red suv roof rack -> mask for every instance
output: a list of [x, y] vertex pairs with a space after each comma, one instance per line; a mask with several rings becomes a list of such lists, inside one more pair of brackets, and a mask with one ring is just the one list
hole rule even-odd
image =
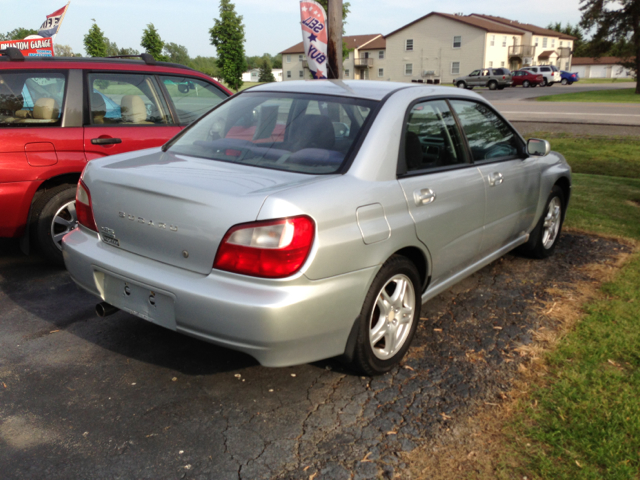
[[150, 54], [146, 53], [141, 53], [143, 54], [135, 55], [118, 55], [106, 57], [107, 58], [140, 58], [148, 65], [154, 65], [158, 64], [154, 57]]
[[18, 48], [10, 47], [3, 50], [0, 50], [0, 55], [8, 56], [11, 62], [12, 61], [20, 61], [25, 59], [24, 55], [22, 53]]

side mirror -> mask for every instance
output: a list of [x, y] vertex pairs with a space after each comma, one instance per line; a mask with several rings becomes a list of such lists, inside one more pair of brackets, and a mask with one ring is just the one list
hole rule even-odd
[[545, 140], [532, 138], [527, 141], [527, 154], [534, 156], [545, 156], [549, 154], [551, 150], [549, 142]]

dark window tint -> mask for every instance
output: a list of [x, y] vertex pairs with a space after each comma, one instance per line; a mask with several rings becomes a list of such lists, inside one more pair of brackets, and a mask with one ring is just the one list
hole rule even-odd
[[126, 74], [108, 74], [98, 73], [88, 75], [90, 110], [90, 121], [92, 125], [171, 125], [173, 121], [168, 108], [153, 77], [148, 75]]
[[60, 125], [64, 99], [66, 79], [64, 74], [40, 72], [35, 73], [5, 73], [0, 74], [0, 127], [19, 127]]
[[539, 70], [542, 72], [550, 72], [551, 70], [551, 69], [547, 67], [544, 67]]
[[459, 119], [469, 144], [474, 160], [478, 161], [517, 156], [522, 150], [521, 141], [507, 123], [496, 115], [488, 106], [476, 102], [456, 100], [452, 100], [451, 103]]
[[216, 106], [229, 96], [213, 85], [202, 80], [188, 77], [173, 77], [165, 76], [162, 80], [175, 106], [179, 119], [179, 123], [183, 125], [189, 124]]
[[407, 171], [416, 171], [460, 164], [466, 162], [461, 137], [450, 109], [445, 101], [431, 101], [417, 104], [411, 109], [405, 129], [405, 160]]

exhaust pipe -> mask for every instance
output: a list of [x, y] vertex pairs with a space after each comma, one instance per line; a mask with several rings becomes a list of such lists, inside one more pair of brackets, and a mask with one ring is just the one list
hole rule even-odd
[[95, 309], [97, 316], [103, 318], [107, 316], [111, 315], [120, 310], [107, 302], [101, 302], [96, 305]]

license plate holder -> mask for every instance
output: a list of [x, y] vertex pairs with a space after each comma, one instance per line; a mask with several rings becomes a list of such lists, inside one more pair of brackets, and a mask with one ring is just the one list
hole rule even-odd
[[126, 279], [104, 273], [104, 297], [106, 302], [124, 311], [148, 321], [172, 330], [176, 331], [175, 310], [175, 301], [173, 296], [169, 293], [156, 288]]

